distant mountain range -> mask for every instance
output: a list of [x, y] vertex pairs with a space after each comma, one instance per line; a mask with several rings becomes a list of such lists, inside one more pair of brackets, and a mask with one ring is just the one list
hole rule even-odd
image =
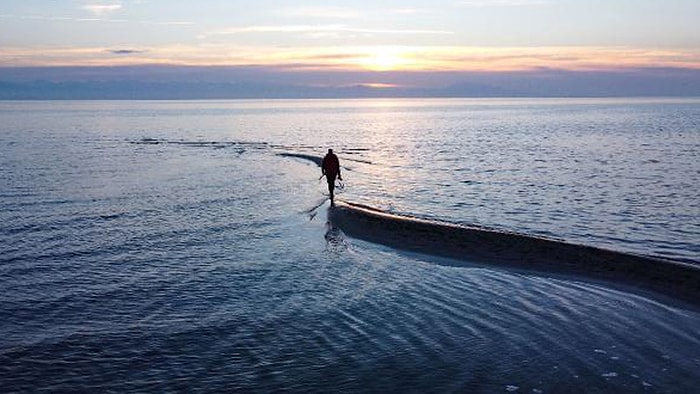
[[337, 87], [317, 87], [311, 86], [239, 82], [235, 83], [157, 82], [123, 81], [83, 82], [65, 82], [33, 81], [22, 83], [0, 82], [0, 99], [10, 100], [61, 99], [224, 99], [287, 98], [349, 98], [414, 97], [497, 97], [526, 96], [524, 92], [511, 91], [487, 85], [467, 84], [455, 85], [443, 88], [423, 88], [375, 87], [361, 84]]
[[[410, 97], [605, 97], [628, 96], [700, 96], [700, 70], [686, 69], [660, 69], [596, 72], [580, 72], [549, 70], [503, 73], [420, 73], [398, 72], [337, 74], [338, 85], [326, 82], [334, 79], [334, 75], [322, 75], [276, 72], [268, 70], [230, 70], [218, 68], [165, 67], [161, 69], [153, 66], [141, 68], [28, 68], [0, 69], [0, 100], [130, 99], [222, 99], [287, 98], [387, 98]], [[352, 79], [378, 80], [385, 84], [378, 87], [371, 83], [348, 83]], [[422, 86], [410, 87], [415, 81], [425, 81]], [[320, 84], [315, 80], [323, 77], [325, 83]]]

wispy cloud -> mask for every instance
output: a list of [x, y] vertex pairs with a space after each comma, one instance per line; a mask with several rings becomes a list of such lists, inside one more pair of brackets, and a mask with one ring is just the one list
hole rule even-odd
[[300, 7], [296, 8], [281, 9], [279, 13], [285, 16], [293, 17], [297, 17], [323, 19], [352, 19], [359, 18], [361, 15], [357, 9], [342, 7]]
[[413, 15], [425, 13], [428, 12], [424, 9], [414, 8], [397, 8], [399, 9], [394, 9], [390, 11], [395, 14], [406, 15]]
[[120, 19], [94, 18], [80, 18], [60, 16], [27, 15], [1, 14], [0, 18], [5, 19], [29, 20], [48, 21], [54, 21], [85, 22], [95, 22], [118, 23], [123, 23], [128, 22], [128, 20]]
[[149, 25], [168, 25], [172, 26], [185, 25], [193, 25], [193, 22], [185, 21], [166, 21], [144, 20], [133, 20], [109, 18], [98, 18], [94, 17], [88, 18], [81, 18], [61, 16], [26, 15], [4, 14], [0, 14], [0, 19], [34, 20], [43, 21], [68, 22], [89, 22], [93, 23], [97, 22], [106, 23], [133, 23]]
[[487, 7], [512, 7], [535, 6], [540, 6], [550, 4], [552, 0], [464, 0], [458, 1], [455, 4], [459, 6], [468, 7], [484, 8]]
[[189, 21], [158, 21], [142, 20], [138, 20], [133, 23], [137, 23], [149, 25], [172, 26], [184, 26], [193, 25], [196, 23]]
[[[362, 11], [356, 8], [338, 7], [297, 7], [279, 10], [279, 14], [286, 17], [310, 19], [333, 19], [344, 20], [359, 19], [367, 16], [367, 11]], [[382, 9], [373, 11], [374, 15], [378, 13], [389, 15], [412, 15], [433, 13], [435, 9], [407, 8], [395, 8], [391, 9]]]
[[129, 49], [110, 49], [106, 52], [116, 55], [128, 55], [141, 54], [147, 52], [143, 50]]
[[207, 32], [198, 37], [203, 38], [222, 35], [231, 35], [249, 33], [295, 33], [312, 34], [347, 33], [382, 34], [410, 34], [414, 35], [437, 34], [441, 35], [454, 34], [450, 31], [438, 30], [397, 29], [381, 29], [361, 28], [351, 27], [343, 25], [261, 25], [255, 26], [234, 27]]
[[121, 3], [115, 3], [113, 4], [89, 4], [82, 6], [82, 10], [83, 9], [97, 16], [103, 16], [119, 10], [123, 7]]

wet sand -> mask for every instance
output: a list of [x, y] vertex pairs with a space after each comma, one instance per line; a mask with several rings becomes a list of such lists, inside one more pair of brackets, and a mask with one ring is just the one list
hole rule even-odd
[[543, 273], [576, 276], [630, 286], [687, 302], [700, 307], [700, 268], [684, 263], [644, 256], [630, 254], [515, 233], [483, 228], [459, 226], [452, 224], [390, 214], [367, 206], [339, 201], [328, 213], [330, 222], [352, 237], [408, 251], [436, 255], [464, 261]]

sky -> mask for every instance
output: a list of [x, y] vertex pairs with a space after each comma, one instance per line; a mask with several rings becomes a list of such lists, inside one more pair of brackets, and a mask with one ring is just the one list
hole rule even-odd
[[25, 79], [60, 79], [58, 70], [70, 70], [74, 77], [76, 68], [111, 70], [111, 77], [123, 66], [126, 79], [135, 68], [158, 70], [196, 67], [200, 70], [263, 70], [267, 78], [295, 75], [304, 83], [327, 84], [335, 80], [376, 87], [423, 86], [439, 79], [441, 84], [460, 81], [441, 76], [497, 74], [502, 75], [543, 72], [606, 73], [658, 70], [692, 72], [700, 70], [700, 0], [395, 0], [347, 1], [201, 0], [1, 0], [0, 5], [0, 82], [20, 76]]

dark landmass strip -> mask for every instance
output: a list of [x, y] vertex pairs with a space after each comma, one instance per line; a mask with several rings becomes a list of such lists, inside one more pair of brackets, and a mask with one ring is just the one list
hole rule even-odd
[[328, 212], [332, 224], [350, 236], [404, 250], [441, 256], [449, 258], [531, 271], [557, 274], [574, 275], [629, 285], [681, 300], [700, 307], [700, 266], [647, 256], [636, 255], [527, 235], [482, 228], [473, 228], [438, 222], [389, 214], [372, 208], [356, 204], [340, 202]]
[[120, 100], [147, 99], [151, 100], [301, 98], [365, 98], [536, 97], [687, 97], [700, 96], [700, 70], [688, 68], [646, 68], [611, 71], [572, 71], [549, 69], [507, 72], [429, 72], [391, 71], [381, 72], [359, 71], [287, 71], [270, 67], [150, 66], [80, 67], [0, 67], [0, 100], [83, 100], [116, 99]]

